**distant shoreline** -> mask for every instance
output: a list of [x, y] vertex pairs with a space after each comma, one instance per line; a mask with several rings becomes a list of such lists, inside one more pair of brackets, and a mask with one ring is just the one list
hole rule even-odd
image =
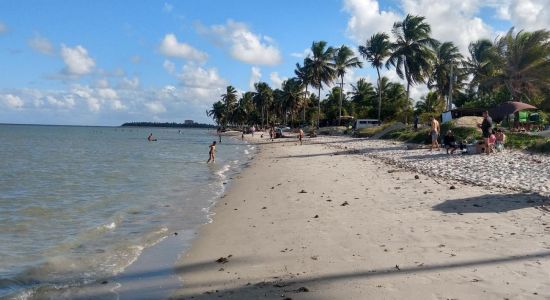
[[172, 128], [209, 128], [207, 129], [213, 128], [217, 128], [217, 126], [209, 124], [197, 123], [188, 124], [180, 123], [171, 123], [165, 122], [167, 123], [147, 122], [127, 122], [129, 123], [124, 123], [120, 126], [123, 127], [149, 127]]

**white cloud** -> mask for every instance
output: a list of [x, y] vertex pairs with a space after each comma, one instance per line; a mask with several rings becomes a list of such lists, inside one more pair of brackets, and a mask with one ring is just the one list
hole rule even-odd
[[344, 11], [348, 12], [351, 16], [348, 22], [347, 29], [347, 34], [359, 44], [362, 44], [375, 33], [380, 32], [390, 32], [394, 22], [403, 19], [401, 15], [392, 11], [381, 11], [377, 0], [344, 0]]
[[114, 89], [110, 88], [99, 88], [101, 89], [97, 89], [97, 95], [103, 99], [113, 100], [118, 99], [118, 95], [116, 91]]
[[284, 77], [280, 77], [278, 73], [276, 72], [272, 72], [270, 75], [270, 79], [272, 83], [273, 88], [281, 88], [283, 82], [289, 78]]
[[251, 76], [249, 82], [249, 88], [250, 90], [254, 90], [254, 84], [258, 82], [260, 79], [262, 74], [260, 68], [256, 67], [252, 67], [251, 70]]
[[105, 78], [101, 78], [96, 81], [95, 86], [99, 88], [105, 88], [109, 87], [109, 83], [107, 79]]
[[172, 61], [166, 60], [163, 63], [163, 67], [169, 74], [173, 74], [175, 70], [175, 65]]
[[64, 70], [66, 74], [74, 76], [78, 76], [87, 74], [91, 72], [95, 66], [95, 61], [88, 55], [88, 51], [83, 47], [79, 45], [73, 48], [69, 48], [62, 44], [61, 53], [62, 58], [66, 66]]
[[125, 89], [129, 90], [136, 89], [139, 87], [140, 83], [140, 81], [138, 77], [134, 77], [130, 79], [125, 77], [124, 77], [119, 84], [119, 88], [121, 89]]
[[290, 55], [294, 57], [303, 59], [312, 54], [311, 50], [310, 48], [306, 48], [301, 52], [294, 52], [290, 54]]
[[[51, 95], [47, 95], [45, 98], [46, 102], [52, 106], [59, 108], [66, 109], [70, 109], [74, 107], [76, 103], [73, 97], [65, 97], [61, 99], [57, 99], [55, 96]], [[40, 105], [44, 103], [45, 102], [35, 102], [35, 105]]]
[[515, 26], [517, 30], [526, 30], [531, 31], [550, 28], [550, 0], [509, 0], [508, 5], [501, 6], [501, 16], [508, 17]]
[[230, 54], [233, 58], [249, 64], [260, 65], [276, 65], [282, 63], [282, 58], [279, 50], [275, 44], [273, 38], [266, 36], [262, 36], [251, 32], [246, 24], [238, 22], [229, 19], [225, 25], [214, 25], [209, 28], [200, 28], [199, 31], [214, 36], [218, 44], [228, 45]]
[[173, 11], [173, 5], [170, 4], [165, 2], [163, 6], [163, 11], [169, 13]]
[[8, 28], [7, 27], [4, 23], [0, 21], [0, 34], [7, 32]]
[[153, 102], [149, 102], [144, 104], [145, 106], [148, 110], [149, 111], [154, 114], [158, 114], [166, 112], [166, 108], [165, 107], [161, 102], [157, 101]]
[[137, 64], [141, 62], [142, 60], [141, 56], [137, 55], [133, 55], [130, 59], [132, 63]]
[[404, 10], [412, 14], [426, 16], [426, 22], [431, 25], [433, 37], [441, 41], [453, 41], [461, 50], [463, 54], [467, 54], [467, 49], [470, 42], [484, 38], [490, 38], [493, 34], [492, 28], [480, 18], [477, 15], [482, 5], [476, 0], [450, 0], [446, 1], [432, 0], [402, 0]]
[[205, 52], [200, 51], [185, 43], [178, 43], [176, 36], [172, 33], [166, 34], [161, 44], [159, 49], [162, 54], [171, 57], [176, 57], [185, 59], [193, 61], [203, 62], [207, 60], [208, 56]]
[[28, 43], [31, 48], [40, 53], [48, 55], [52, 55], [54, 52], [54, 48], [50, 41], [46, 38], [43, 37], [39, 35], [35, 35], [34, 37], [28, 40]]
[[24, 104], [23, 100], [18, 96], [11, 94], [8, 94], [4, 95], [0, 95], [0, 98], [4, 104], [8, 107], [12, 109], [19, 109], [23, 108]]

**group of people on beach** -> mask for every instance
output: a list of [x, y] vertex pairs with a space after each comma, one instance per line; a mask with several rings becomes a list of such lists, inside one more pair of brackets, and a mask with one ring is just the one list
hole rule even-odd
[[[481, 129], [483, 141], [476, 144], [476, 153], [486, 153], [488, 156], [492, 151], [497, 151], [499, 152], [503, 150], [506, 137], [502, 129], [493, 129], [493, 121], [486, 110], [483, 114], [483, 122], [476, 125]], [[465, 146], [463, 142], [457, 143], [456, 139], [452, 131], [449, 129], [443, 139], [443, 145], [446, 149], [448, 154], [453, 154], [458, 149], [463, 150]], [[436, 118], [432, 116], [431, 119], [431, 129], [430, 133], [431, 139], [431, 143], [430, 152], [435, 149], [439, 151], [440, 147], [438, 140], [440, 135], [440, 125]]]

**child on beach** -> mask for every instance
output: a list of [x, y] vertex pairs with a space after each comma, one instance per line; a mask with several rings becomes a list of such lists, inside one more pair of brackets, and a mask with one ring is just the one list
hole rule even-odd
[[207, 162], [207, 163], [214, 162], [215, 162], [215, 154], [216, 148], [215, 150], [216, 145], [216, 141], [213, 141], [211, 145], [208, 147], [210, 148], [209, 153], [209, 158]]
[[495, 141], [495, 147], [496, 151], [500, 152], [504, 149], [504, 145], [506, 137], [502, 130], [502, 129], [498, 128], [496, 133], [495, 136], [496, 140]]
[[302, 129], [300, 127], [299, 131], [299, 135], [298, 136], [300, 143], [301, 146], [302, 144], [302, 140], [304, 136], [304, 133]]

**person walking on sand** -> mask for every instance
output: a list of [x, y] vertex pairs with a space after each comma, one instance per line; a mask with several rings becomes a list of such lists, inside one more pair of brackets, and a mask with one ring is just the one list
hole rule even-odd
[[434, 148], [438, 150], [439, 152], [439, 145], [438, 141], [440, 129], [440, 125], [438, 121], [432, 115], [431, 120], [431, 133], [430, 131], [431, 139], [431, 146], [430, 150], [431, 152]]
[[209, 153], [209, 158], [207, 162], [207, 163], [214, 162], [215, 162], [216, 143], [216, 141], [213, 141], [211, 145], [208, 147], [210, 148]]
[[485, 146], [485, 151], [488, 156], [490, 154], [489, 139], [491, 135], [492, 131], [493, 121], [492, 123], [492, 118], [489, 116], [488, 111], [484, 111], [483, 114], [483, 121], [480, 125], [479, 123], [478, 126], [482, 130], [482, 134]]
[[304, 136], [304, 133], [302, 129], [300, 127], [299, 131], [299, 135], [298, 136], [300, 143], [300, 145], [302, 145], [302, 141]]

